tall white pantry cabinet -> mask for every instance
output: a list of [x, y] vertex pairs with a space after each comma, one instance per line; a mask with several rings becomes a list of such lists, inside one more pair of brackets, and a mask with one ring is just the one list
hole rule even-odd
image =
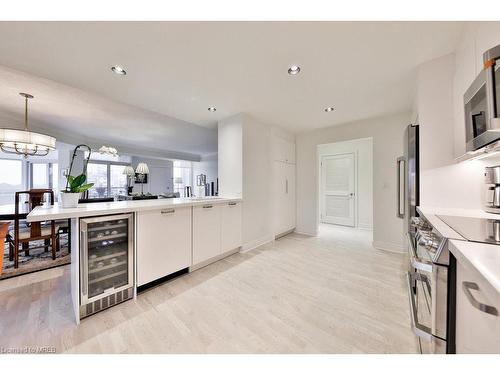
[[277, 237], [293, 230], [296, 224], [296, 192], [295, 147], [295, 143], [289, 140], [277, 136], [273, 136], [273, 200], [274, 204], [273, 211], [273, 223], [274, 235]]

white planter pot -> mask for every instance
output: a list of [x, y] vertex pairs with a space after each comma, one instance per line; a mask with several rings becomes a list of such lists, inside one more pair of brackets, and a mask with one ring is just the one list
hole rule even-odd
[[80, 197], [81, 193], [75, 193], [61, 192], [61, 204], [62, 208], [76, 208], [78, 205], [78, 201]]

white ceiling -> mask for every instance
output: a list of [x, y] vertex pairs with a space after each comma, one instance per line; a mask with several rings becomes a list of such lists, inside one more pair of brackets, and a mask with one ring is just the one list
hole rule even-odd
[[[37, 119], [36, 105], [40, 105], [40, 119], [53, 126], [98, 137], [107, 136], [121, 142], [140, 141], [152, 147], [202, 154], [216, 151], [214, 132], [207, 133], [175, 118], [208, 128], [214, 128], [218, 120], [240, 112], [246, 112], [263, 121], [298, 132], [376, 116], [409, 110], [412, 105], [415, 84], [416, 68], [420, 63], [453, 51], [464, 24], [449, 22], [60, 22], [0, 22], [0, 64], [69, 86], [63, 86], [44, 80], [36, 80], [32, 87], [30, 82], [34, 77], [2, 68], [0, 79], [10, 76], [9, 91], [0, 87], [0, 108], [19, 109], [18, 91], [41, 89], [33, 108], [33, 116]], [[199, 135], [196, 142], [173, 140], [172, 135], [184, 134], [183, 128], [189, 129], [185, 136]], [[125, 76], [114, 75], [109, 69], [112, 65], [122, 65], [129, 73]], [[288, 76], [287, 69], [290, 64], [299, 64], [303, 70], [296, 76]], [[50, 96], [52, 106], [46, 106], [44, 94]], [[336, 110], [327, 114], [322, 110], [332, 105]], [[207, 112], [208, 106], [217, 106], [217, 113]]]

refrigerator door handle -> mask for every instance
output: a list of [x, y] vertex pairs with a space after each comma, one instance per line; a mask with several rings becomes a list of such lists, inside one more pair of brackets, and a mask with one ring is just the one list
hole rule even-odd
[[81, 280], [80, 279], [81, 285], [81, 289], [82, 299], [86, 299], [88, 292], [88, 265], [87, 261], [88, 257], [87, 236], [87, 230], [80, 230], [80, 246], [81, 252], [80, 256], [81, 266], [80, 272]]
[[405, 199], [406, 201], [405, 182], [404, 180], [405, 176], [405, 163], [406, 161], [404, 156], [397, 158], [397, 214], [396, 212], [398, 218], [405, 218]]

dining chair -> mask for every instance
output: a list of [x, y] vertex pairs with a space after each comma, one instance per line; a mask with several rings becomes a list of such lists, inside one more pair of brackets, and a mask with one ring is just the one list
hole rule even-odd
[[[56, 256], [56, 251], [59, 251], [59, 242], [58, 229], [55, 220], [44, 222], [32, 222], [21, 228], [22, 221], [19, 216], [19, 211], [20, 197], [27, 196], [28, 200], [21, 203], [28, 205], [29, 212], [34, 208], [44, 203], [44, 197], [48, 195], [50, 199], [50, 204], [54, 205], [54, 192], [50, 189], [32, 189], [27, 191], [15, 192], [15, 205], [14, 230], [10, 231], [7, 237], [9, 244], [9, 259], [14, 261], [14, 268], [19, 268], [19, 246], [21, 246], [21, 250], [25, 252], [25, 255], [29, 255], [29, 251], [35, 249], [44, 247], [46, 252], [51, 246], [52, 254], [52, 259], [55, 260]], [[44, 240], [43, 245], [30, 247], [30, 242]]]

